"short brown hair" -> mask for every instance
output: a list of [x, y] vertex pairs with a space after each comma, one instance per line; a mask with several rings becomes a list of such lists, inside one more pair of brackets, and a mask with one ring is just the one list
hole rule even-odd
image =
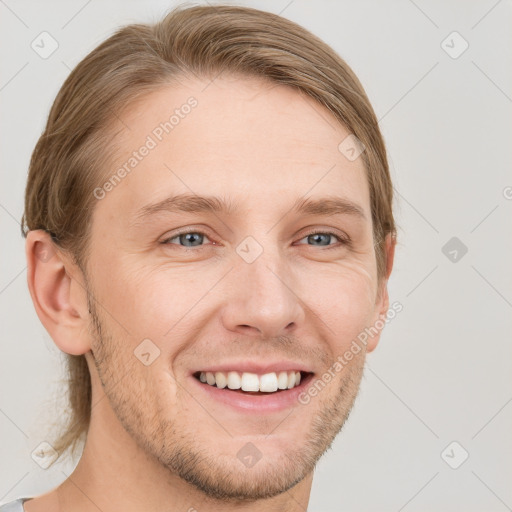
[[[92, 191], [101, 184], [108, 170], [105, 165], [112, 153], [112, 141], [115, 135], [110, 127], [118, 114], [137, 99], [171, 82], [175, 77], [188, 75], [211, 79], [224, 71], [249, 76], [263, 77], [274, 83], [287, 85], [309, 96], [328, 109], [366, 148], [361, 155], [365, 165], [369, 187], [374, 240], [379, 280], [386, 274], [385, 238], [389, 234], [397, 238], [392, 209], [393, 192], [385, 147], [375, 114], [359, 80], [344, 60], [329, 46], [301, 26], [274, 14], [247, 7], [216, 5], [188, 7], [179, 6], [153, 25], [135, 24], [120, 29], [86, 56], [67, 77], [53, 104], [46, 127], [32, 154], [25, 196], [25, 207], [22, 223], [23, 236], [30, 230], [43, 229], [51, 233], [55, 243], [68, 252], [83, 270], [87, 259], [91, 217], [96, 201]], [[88, 431], [91, 412], [91, 382], [85, 356], [66, 355], [68, 375], [67, 392], [71, 415], [53, 446], [60, 454], [71, 447], [74, 453], [77, 444]]]

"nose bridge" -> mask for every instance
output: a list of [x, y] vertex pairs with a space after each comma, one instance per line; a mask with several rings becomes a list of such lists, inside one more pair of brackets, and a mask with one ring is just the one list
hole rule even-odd
[[231, 290], [229, 303], [225, 319], [230, 329], [250, 326], [266, 336], [277, 336], [285, 333], [290, 324], [298, 325], [302, 317], [302, 307], [295, 292], [289, 265], [281, 249], [273, 239], [272, 234], [259, 236], [263, 243], [250, 236], [243, 240], [236, 248], [235, 269], [233, 277], [236, 281], [234, 285], [230, 286]]
[[[288, 295], [289, 291], [285, 286], [288, 267], [284, 260], [282, 252], [276, 244], [268, 241], [268, 236], [267, 241], [260, 254], [251, 263], [242, 257], [238, 264], [240, 271], [244, 278], [244, 281], [251, 290], [251, 296], [263, 298], [265, 301], [267, 296], [275, 294], [281, 298]], [[255, 249], [251, 248], [251, 251]]]

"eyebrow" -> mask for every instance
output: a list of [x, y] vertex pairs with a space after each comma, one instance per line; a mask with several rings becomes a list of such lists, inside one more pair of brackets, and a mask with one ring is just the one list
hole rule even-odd
[[[164, 212], [177, 213], [183, 212], [190, 213], [223, 213], [229, 215], [234, 215], [239, 212], [239, 203], [214, 196], [201, 196], [193, 194], [180, 194], [166, 198], [159, 202], [142, 207], [135, 215], [136, 221], [142, 221], [156, 214]], [[367, 221], [366, 214], [361, 206], [347, 199], [335, 196], [314, 199], [308, 198], [300, 198], [296, 200], [290, 211], [297, 214], [317, 216], [350, 215]]]

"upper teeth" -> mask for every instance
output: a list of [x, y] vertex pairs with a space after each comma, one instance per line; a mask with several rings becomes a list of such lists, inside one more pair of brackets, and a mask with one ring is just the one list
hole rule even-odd
[[233, 371], [226, 372], [201, 372], [199, 377], [202, 382], [219, 388], [223, 388], [227, 387], [234, 390], [241, 389], [244, 391], [250, 391], [273, 392], [279, 389], [290, 389], [300, 384], [301, 376], [300, 371], [282, 371], [277, 374], [274, 372], [261, 375], [246, 372], [242, 373]]

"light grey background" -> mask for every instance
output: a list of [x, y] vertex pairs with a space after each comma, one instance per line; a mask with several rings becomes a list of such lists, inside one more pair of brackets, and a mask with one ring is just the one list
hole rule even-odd
[[[317, 469], [308, 511], [512, 511], [512, 344], [512, 198], [512, 1], [315, 1], [236, 2], [278, 13], [304, 26], [325, 40], [348, 62], [363, 83], [378, 116], [387, 147], [396, 193], [396, 216], [399, 227], [399, 243], [389, 290], [391, 301], [401, 301], [404, 310], [385, 328], [378, 349], [369, 356], [361, 390], [351, 417]], [[118, 26], [133, 22], [155, 21], [175, 3], [167, 1], [74, 1], [48, 2], [1, 0], [0, 5], [1, 70], [0, 83], [1, 118], [0, 273], [0, 323], [2, 327], [0, 370], [0, 427], [1, 431], [0, 502], [43, 493], [59, 484], [74, 467], [57, 462], [44, 471], [31, 459], [31, 451], [45, 439], [46, 423], [60, 420], [53, 408], [53, 396], [60, 388], [61, 356], [37, 318], [27, 289], [24, 244], [19, 228], [29, 156], [44, 126], [52, 100], [71, 69]], [[42, 59], [30, 46], [42, 31], [48, 31], [60, 46], [48, 59]], [[454, 236], [469, 249], [463, 257], [459, 249], [446, 256], [441, 249]], [[457, 58], [452, 58], [441, 45], [454, 55], [464, 42], [453, 33], [457, 31], [470, 46]], [[457, 470], [448, 466], [459, 461], [464, 449], [470, 456]], [[440, 454], [453, 440], [461, 445], [447, 451], [444, 461]]]

